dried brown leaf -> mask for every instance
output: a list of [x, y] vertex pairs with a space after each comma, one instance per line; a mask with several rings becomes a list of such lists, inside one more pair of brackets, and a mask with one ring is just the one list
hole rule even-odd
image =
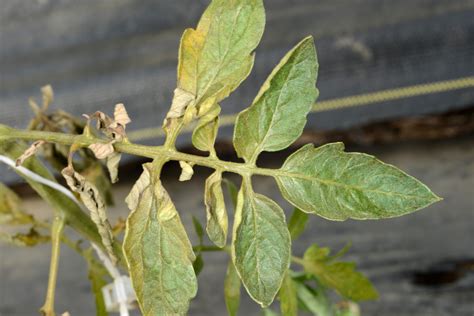
[[115, 263], [117, 259], [113, 251], [113, 236], [112, 229], [107, 217], [105, 204], [97, 188], [78, 173], [70, 166], [68, 166], [62, 170], [62, 174], [71, 190], [78, 193], [83, 203], [90, 212], [92, 220], [96, 225], [103, 244], [112, 261]]
[[35, 141], [16, 161], [16, 166], [18, 166], [22, 165], [25, 160], [30, 157], [36, 154], [36, 153], [40, 147], [46, 143], [46, 142], [42, 140], [37, 140], [39, 141]]
[[89, 149], [92, 150], [97, 159], [104, 159], [110, 156], [114, 153], [114, 148], [111, 141], [108, 143], [98, 143], [88, 146]]

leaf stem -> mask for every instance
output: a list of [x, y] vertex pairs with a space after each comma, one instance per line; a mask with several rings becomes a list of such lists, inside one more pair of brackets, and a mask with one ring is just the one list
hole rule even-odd
[[[159, 157], [165, 160], [182, 160], [203, 166], [228, 172], [240, 174], [245, 177], [255, 174], [275, 177], [278, 173], [278, 169], [274, 169], [260, 168], [250, 164], [225, 161], [215, 157], [200, 156], [183, 153], [178, 151], [168, 142], [167, 146], [148, 146], [124, 142], [114, 144], [115, 149], [120, 152], [154, 159]], [[81, 147], [87, 147], [92, 144], [97, 143], [105, 143], [105, 140], [95, 137], [87, 137], [83, 135], [76, 135], [50, 132], [21, 130], [7, 127], [0, 125], [0, 142], [13, 139], [34, 140], [43, 140], [50, 142], [66, 145], [70, 145], [74, 144]]]
[[51, 256], [49, 276], [48, 283], [47, 293], [45, 302], [43, 306], [40, 310], [44, 316], [55, 316], [54, 306], [55, 302], [55, 293], [59, 260], [60, 252], [61, 237], [64, 227], [65, 223], [65, 219], [59, 215], [55, 215], [53, 221], [51, 232], [52, 253]]

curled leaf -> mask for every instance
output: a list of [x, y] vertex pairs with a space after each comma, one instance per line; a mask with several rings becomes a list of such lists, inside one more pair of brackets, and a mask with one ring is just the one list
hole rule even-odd
[[93, 152], [97, 159], [104, 159], [108, 157], [114, 153], [114, 148], [111, 141], [108, 143], [97, 143], [89, 145], [88, 148], [93, 151]]
[[118, 104], [116, 104], [114, 112], [114, 119], [115, 123], [122, 125], [124, 128], [128, 123], [132, 122], [131, 121], [130, 117], [129, 117], [125, 107], [124, 104], [120, 103]]
[[198, 124], [194, 130], [192, 136], [192, 142], [195, 147], [200, 150], [204, 151], [213, 152], [214, 150], [214, 145], [217, 134], [219, 122], [219, 114], [221, 109], [219, 105], [215, 104], [215, 106], [205, 115], [200, 118]]
[[183, 182], [191, 179], [194, 173], [194, 171], [192, 165], [184, 161], [179, 161], [180, 166], [182, 169], [181, 176], [180, 174], [179, 181]]
[[117, 260], [113, 250], [113, 236], [112, 229], [107, 217], [105, 204], [97, 188], [91, 183], [86, 180], [83, 176], [76, 172], [69, 166], [62, 170], [62, 174], [71, 190], [79, 194], [83, 203], [90, 212], [92, 220], [96, 225], [103, 244], [108, 254], [114, 263]]
[[39, 148], [46, 143], [46, 142], [42, 140], [37, 140], [39, 141], [35, 141], [16, 161], [16, 166], [18, 166], [22, 165], [25, 160], [30, 157], [36, 154]]
[[191, 113], [190, 111], [187, 111], [188, 106], [194, 101], [195, 97], [193, 94], [180, 88], [176, 88], [174, 91], [174, 95], [171, 107], [167, 114], [163, 125], [165, 129], [167, 128], [171, 119], [178, 118], [184, 116], [186, 112]]
[[118, 170], [121, 157], [121, 154], [117, 152], [114, 152], [108, 156], [106, 161], [106, 165], [109, 172], [110, 178], [112, 183], [116, 183], [118, 180]]
[[180, 88], [176, 88], [174, 91], [174, 95], [171, 107], [169, 111], [166, 116], [166, 118], [178, 118], [184, 115], [186, 109], [190, 103], [194, 100], [195, 96], [191, 93]]
[[220, 172], [216, 171], [206, 180], [205, 189], [205, 201], [207, 216], [207, 223], [206, 230], [210, 239], [219, 247], [223, 248], [226, 244], [228, 225], [228, 219], [224, 199], [222, 188], [222, 177]]
[[54, 99], [54, 93], [51, 85], [46, 85], [41, 88], [42, 95], [42, 99], [43, 111], [47, 110], [47, 109]]

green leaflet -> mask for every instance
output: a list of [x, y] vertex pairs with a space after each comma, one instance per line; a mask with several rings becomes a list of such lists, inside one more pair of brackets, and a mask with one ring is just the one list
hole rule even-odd
[[224, 284], [224, 293], [227, 310], [230, 316], [237, 316], [238, 311], [240, 303], [240, 295], [241, 281], [233, 263], [232, 260], [229, 260], [225, 279]]
[[227, 191], [231, 199], [232, 203], [232, 204], [234, 207], [235, 208], [237, 204], [238, 189], [237, 187], [231, 180], [227, 179], [223, 179], [223, 181], [226, 185], [227, 189]]
[[[196, 29], [186, 29], [182, 37], [179, 54], [178, 77], [178, 87], [194, 96], [194, 105], [199, 109], [201, 104], [210, 98], [214, 98], [213, 103], [217, 103], [226, 97], [239, 86], [242, 81], [247, 77], [253, 67], [254, 57], [252, 52], [257, 46], [262, 36], [265, 22], [265, 14], [262, 0], [213, 0], [204, 13]], [[199, 111], [198, 116], [204, 115], [206, 111]]]
[[123, 248], [135, 291], [144, 316], [159, 315], [186, 315], [190, 301], [197, 293], [197, 281], [193, 266], [195, 258], [192, 247], [173, 203], [154, 171], [154, 165], [149, 163], [144, 165], [144, 171], [130, 193], [126, 200], [129, 207], [132, 211], [128, 218]]
[[283, 282], [279, 292], [280, 302], [280, 306], [282, 315], [289, 316], [298, 316], [298, 304], [296, 288], [296, 284], [291, 277], [287, 271], [283, 280]]
[[214, 152], [214, 145], [218, 130], [219, 120], [220, 106], [216, 105], [210, 111], [199, 119], [198, 124], [194, 130], [192, 136], [192, 142], [195, 147], [201, 151]]
[[198, 236], [199, 244], [195, 253], [196, 257], [195, 261], [193, 262], [193, 266], [196, 276], [199, 276], [200, 272], [203, 270], [204, 266], [204, 262], [202, 254], [201, 248], [203, 244], [204, 231], [202, 226], [198, 219], [194, 216], [192, 216], [192, 220], [195, 231], [197, 236]]
[[324, 286], [335, 289], [337, 291], [343, 296], [354, 301], [378, 299], [378, 293], [368, 279], [362, 274], [355, 270], [355, 264], [350, 262], [334, 262], [330, 256], [329, 258], [329, 248], [321, 248], [314, 244], [304, 253], [303, 265], [306, 272], [315, 276]]
[[107, 280], [109, 275], [107, 271], [94, 257], [92, 251], [92, 247], [82, 253], [88, 265], [88, 277], [91, 284], [91, 288], [95, 298], [96, 310], [96, 316], [107, 316], [108, 314], [106, 308], [102, 291], [103, 287], [108, 284]]
[[309, 218], [308, 214], [307, 214], [303, 212], [297, 208], [294, 208], [294, 210], [288, 224], [288, 228], [291, 236], [291, 238], [293, 241], [297, 239], [303, 232], [305, 229], [307, 222]]
[[280, 189], [285, 199], [303, 211], [316, 214], [330, 220], [344, 220], [348, 218], [359, 219], [375, 219], [395, 217], [413, 212], [440, 200], [427, 186], [393, 166], [386, 164], [367, 154], [344, 152], [344, 145], [340, 143], [334, 143], [315, 148], [311, 145], [306, 145], [288, 157], [276, 178]]
[[303, 306], [303, 307], [309, 311], [314, 315], [319, 316], [332, 316], [331, 305], [323, 290], [318, 291], [308, 286], [303, 283], [297, 282], [296, 284], [297, 296], [299, 301]]
[[291, 248], [290, 236], [286, 225], [283, 211], [275, 202], [263, 195], [254, 193], [249, 179], [244, 179], [242, 186], [238, 196], [233, 232], [232, 255], [234, 263], [243, 283], [251, 297], [264, 307], [269, 306], [272, 302], [280, 287], [286, 271], [289, 267]]
[[343, 302], [339, 303], [337, 308], [336, 311], [335, 316], [359, 316], [361, 315], [359, 306], [355, 303], [351, 302]]
[[265, 308], [263, 309], [262, 310], [262, 315], [265, 316], [279, 316], [278, 314], [269, 308]]
[[222, 248], [226, 245], [228, 226], [228, 219], [224, 199], [222, 188], [222, 176], [220, 172], [216, 171], [206, 180], [205, 187], [205, 201], [207, 216], [207, 223], [206, 230], [211, 241], [213, 241], [217, 246]]
[[254, 162], [261, 151], [276, 151], [286, 148], [300, 136], [306, 123], [306, 117], [318, 95], [315, 86], [318, 66], [313, 38], [308, 36], [298, 44], [281, 60], [264, 83], [255, 99], [250, 107], [240, 113], [237, 117], [234, 134], [234, 146], [239, 156], [249, 162]]

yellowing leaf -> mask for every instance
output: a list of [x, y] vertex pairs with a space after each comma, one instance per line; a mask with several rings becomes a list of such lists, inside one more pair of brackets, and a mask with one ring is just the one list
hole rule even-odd
[[74, 171], [72, 167], [67, 167], [61, 172], [71, 190], [79, 194], [83, 203], [90, 212], [92, 220], [96, 225], [103, 244], [113, 262], [117, 261], [113, 248], [113, 241], [114, 239], [111, 226], [107, 217], [105, 204], [97, 188], [78, 173]]
[[237, 316], [238, 311], [240, 303], [240, 294], [241, 282], [238, 274], [232, 261], [233, 260], [229, 260], [226, 274], [224, 284], [224, 291], [225, 301], [227, 309], [229, 316]]
[[124, 243], [124, 250], [132, 281], [142, 312], [145, 316], [158, 315], [185, 315], [189, 307], [189, 302], [197, 293], [197, 281], [193, 266], [195, 256], [190, 243], [175, 207], [153, 168], [153, 164], [144, 164], [144, 171], [128, 196], [126, 201], [132, 212], [128, 217]]
[[0, 241], [6, 242], [13, 245], [17, 246], [26, 247], [33, 247], [39, 244], [45, 243], [50, 241], [50, 237], [39, 234], [33, 227], [27, 234], [22, 233], [18, 233], [14, 235], [10, 235], [4, 232], [0, 232]]
[[289, 266], [290, 260], [290, 236], [285, 221], [283, 210], [273, 201], [265, 196], [254, 193], [248, 180], [244, 179], [238, 198], [235, 217], [233, 233], [232, 254], [235, 266], [247, 291], [252, 298], [264, 307], [269, 306], [280, 288], [284, 276]]
[[303, 264], [306, 272], [313, 275], [325, 286], [334, 289], [347, 298], [355, 301], [364, 300], [370, 300], [378, 298], [378, 293], [368, 279], [362, 274], [355, 270], [355, 264], [350, 262], [334, 262], [329, 256], [329, 250], [324, 250], [325, 248], [320, 248], [316, 245], [313, 245], [305, 252]]
[[30, 215], [24, 212], [21, 202], [20, 198], [10, 189], [2, 183], [0, 181], [0, 225], [4, 224], [11, 225], [18, 225], [29, 224], [34, 222], [34, 218]]
[[204, 13], [196, 29], [187, 29], [182, 36], [179, 55], [178, 76], [178, 88], [188, 92], [195, 97], [195, 105], [198, 109], [207, 98], [214, 97], [216, 104], [229, 95], [249, 74], [253, 65], [254, 58], [251, 54], [258, 44], [263, 33], [265, 18], [262, 0], [213, 0]]
[[369, 155], [357, 153], [345, 153], [343, 143], [334, 143], [315, 148], [311, 145], [307, 145], [288, 157], [276, 178], [280, 189], [285, 199], [303, 211], [310, 213], [314, 213], [327, 219], [336, 220], [344, 220], [348, 218], [359, 219], [374, 219], [395, 217], [413, 212], [440, 200], [427, 186], [393, 166], [384, 163]]
[[296, 285], [291, 276], [286, 272], [282, 285], [279, 292], [280, 302], [280, 306], [282, 314], [286, 316], [298, 316], [298, 302], [296, 289]]
[[211, 241], [213, 241], [217, 246], [222, 248], [226, 245], [228, 226], [228, 219], [224, 199], [222, 188], [222, 177], [220, 172], [216, 171], [206, 180], [205, 187], [205, 201], [207, 216], [207, 223], [206, 230]]
[[263, 151], [276, 151], [286, 148], [300, 136], [306, 122], [306, 117], [313, 105], [317, 95], [317, 91], [315, 85], [318, 66], [313, 38], [308, 36], [298, 44], [289, 52], [285, 56], [275, 68], [264, 83], [255, 99], [250, 107], [240, 113], [237, 117], [234, 134], [234, 146], [239, 156], [243, 158], [248, 162], [255, 162], [259, 153]]
[[192, 142], [194, 146], [198, 149], [203, 151], [214, 152], [214, 145], [217, 134], [218, 129], [219, 121], [220, 106], [216, 104], [209, 112], [200, 118], [198, 124], [194, 130], [192, 136]]

